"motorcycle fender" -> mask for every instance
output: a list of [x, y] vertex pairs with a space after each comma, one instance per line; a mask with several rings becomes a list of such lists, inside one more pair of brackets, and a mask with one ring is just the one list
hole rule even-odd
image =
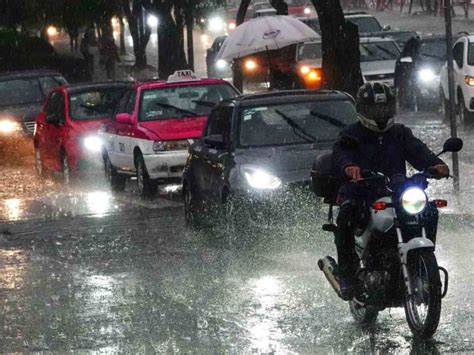
[[[370, 208], [371, 218], [367, 229], [374, 233], [386, 233], [392, 228], [394, 224], [394, 220], [396, 217], [395, 208], [387, 208], [384, 210], [375, 210], [372, 208]], [[383, 197], [385, 198], [378, 199], [377, 202], [385, 202], [388, 204], [392, 203], [392, 199], [389, 197]]]
[[409, 242], [401, 244], [399, 248], [400, 257], [402, 264], [406, 265], [407, 263], [408, 253], [413, 250], [425, 248], [434, 248], [435, 247], [432, 241], [426, 238], [418, 237], [419, 238], [414, 238], [409, 241]]

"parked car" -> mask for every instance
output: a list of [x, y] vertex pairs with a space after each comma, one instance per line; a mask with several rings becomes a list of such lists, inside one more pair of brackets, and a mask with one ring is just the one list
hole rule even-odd
[[404, 48], [407, 42], [412, 38], [416, 38], [421, 36], [422, 35], [418, 32], [414, 31], [407, 31], [392, 30], [388, 31], [385, 31], [369, 33], [365, 34], [366, 37], [376, 37], [389, 38], [395, 40], [397, 44], [400, 48]]
[[180, 181], [187, 156], [187, 152], [190, 142], [200, 137], [212, 107], [222, 100], [231, 98], [240, 94], [230, 83], [220, 79], [200, 79], [190, 70], [177, 72], [169, 77], [167, 81], [157, 81], [138, 83], [126, 92], [117, 108], [115, 117], [103, 125], [99, 135], [104, 142], [103, 157], [106, 174], [114, 191], [123, 190], [127, 177], [136, 176], [138, 181], [138, 190], [142, 198], [156, 194], [158, 183]]
[[87, 69], [87, 64], [84, 59], [71, 56], [58, 54], [50, 44], [44, 39], [37, 37], [30, 37], [11, 33], [0, 32], [0, 71], [7, 71], [30, 70], [52, 70], [60, 72], [69, 82], [77, 82], [90, 81], [91, 77]]
[[206, 207], [225, 204], [231, 195], [236, 200], [270, 201], [288, 192], [293, 187], [309, 184], [311, 168], [316, 156], [321, 152], [330, 149], [342, 128], [357, 121], [357, 115], [353, 100], [348, 94], [334, 91], [317, 91], [295, 90], [293, 91], [278, 91], [261, 94], [246, 95], [223, 101], [212, 110], [202, 137], [191, 146], [183, 175], [183, 191], [187, 223], [192, 225], [196, 218]]
[[34, 135], [34, 141], [36, 170], [39, 176], [43, 176], [47, 172], [56, 172], [61, 173], [63, 183], [68, 184], [73, 176], [77, 176], [92, 169], [98, 169], [97, 162], [101, 162], [102, 143], [98, 137], [98, 130], [102, 123], [109, 121], [125, 90], [130, 87], [130, 83], [124, 82], [109, 82], [105, 83], [81, 84], [69, 86], [61, 86], [54, 89], [49, 95], [42, 110], [36, 118], [36, 129]]
[[66, 84], [66, 80], [56, 71], [20, 71], [0, 73], [0, 134], [1, 144], [11, 143], [13, 145], [17, 145], [20, 140], [30, 140], [34, 130], [36, 116], [41, 110], [42, 105], [50, 90], [59, 85]]
[[[454, 89], [455, 94], [454, 101], [457, 106], [457, 110], [461, 123], [467, 126], [474, 126], [474, 35], [464, 35], [455, 42], [453, 49]], [[442, 107], [446, 118], [449, 116], [446, 110], [446, 103], [449, 98], [447, 71], [447, 63], [445, 63], [440, 72], [440, 79]]]
[[315, 89], [320, 89], [324, 81], [322, 67], [322, 43], [320, 39], [316, 41], [299, 43], [296, 48], [295, 70], [294, 68], [295, 76], [299, 79], [298, 83], [300, 88]]
[[[379, 22], [374, 16], [367, 13], [363, 11], [353, 11], [351, 12], [344, 12], [344, 16], [346, 20], [358, 26], [359, 35], [364, 36], [370, 36], [374, 34], [383, 32], [391, 30], [390, 26], [382, 26]], [[311, 17], [309, 18], [300, 18], [300, 20], [306, 24], [315, 31], [320, 34], [321, 32], [319, 18], [317, 17]]]
[[394, 40], [388, 38], [370, 37], [360, 38], [359, 51], [360, 49], [360, 62], [362, 75], [365, 82], [382, 82], [394, 88], [395, 64], [400, 55], [400, 49]]
[[445, 36], [437, 35], [410, 39], [406, 44], [399, 58], [397, 59], [395, 69], [395, 84], [398, 94], [399, 105], [403, 108], [407, 108], [414, 111], [426, 108], [438, 108], [440, 101], [440, 89], [439, 74], [442, 66], [446, 61], [447, 57], [446, 42]]
[[207, 69], [207, 74], [209, 78], [232, 78], [232, 69], [229, 63], [223, 60], [218, 60], [217, 55], [225, 40], [228, 36], [219, 36], [218, 38], [217, 36], [209, 49], [207, 49], [206, 63]]

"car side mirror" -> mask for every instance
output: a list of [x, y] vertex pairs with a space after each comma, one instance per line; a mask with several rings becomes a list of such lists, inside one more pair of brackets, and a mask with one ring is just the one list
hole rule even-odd
[[56, 126], [60, 124], [61, 120], [60, 117], [57, 113], [52, 113], [46, 116], [46, 122], [48, 123]]
[[413, 58], [408, 56], [409, 57], [402, 57], [400, 60], [401, 63], [413, 63]]
[[444, 143], [442, 152], [439, 153], [438, 156], [446, 152], [458, 152], [462, 149], [463, 145], [463, 140], [459, 138], [452, 138], [454, 137], [450, 138]]
[[213, 134], [215, 135], [211, 135], [204, 137], [204, 144], [208, 146], [217, 149], [221, 149], [226, 148], [227, 145], [226, 144], [224, 140], [224, 138], [222, 134]]
[[390, 25], [386, 25], [384, 26], [383, 27], [383, 31], [387, 31], [391, 30], [391, 26]]
[[132, 118], [130, 114], [126, 113], [120, 113], [115, 116], [115, 121], [119, 123], [130, 124], [132, 123]]

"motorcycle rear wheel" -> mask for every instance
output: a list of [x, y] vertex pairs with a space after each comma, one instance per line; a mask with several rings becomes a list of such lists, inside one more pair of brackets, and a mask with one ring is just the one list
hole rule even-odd
[[441, 310], [441, 284], [438, 266], [435, 255], [432, 251], [422, 251], [409, 256], [408, 263], [408, 270], [412, 281], [413, 295], [406, 295], [405, 302], [405, 312], [408, 324], [415, 337], [420, 338], [431, 338], [436, 331], [439, 323]]

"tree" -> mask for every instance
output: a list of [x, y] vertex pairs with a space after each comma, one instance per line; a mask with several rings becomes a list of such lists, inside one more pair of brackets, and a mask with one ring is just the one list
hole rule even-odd
[[360, 61], [359, 38], [357, 26], [345, 20], [342, 8], [340, 2], [336, 0], [311, 0], [318, 14], [320, 24], [322, 39], [323, 65], [323, 71], [326, 81], [326, 88], [331, 89], [344, 91], [354, 96], [363, 82], [360, 67]]
[[149, 0], [122, 0], [122, 8], [128, 22], [130, 31], [133, 41], [135, 60], [135, 67], [142, 69], [147, 66], [146, 48], [151, 35], [151, 28], [147, 22], [147, 9], [150, 9], [151, 5]]

